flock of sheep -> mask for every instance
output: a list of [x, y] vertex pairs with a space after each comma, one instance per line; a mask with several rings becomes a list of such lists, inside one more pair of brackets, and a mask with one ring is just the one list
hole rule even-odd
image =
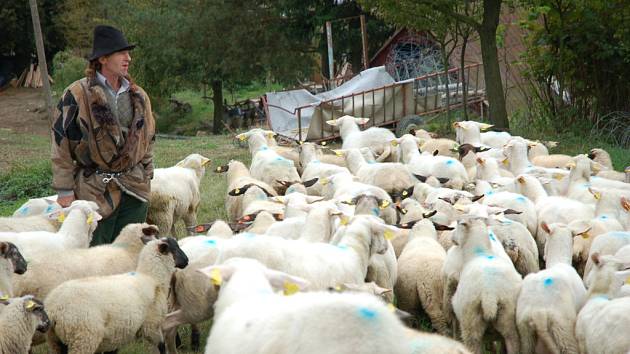
[[[481, 132], [490, 126], [472, 121], [455, 122], [456, 140], [443, 139], [420, 129], [398, 138], [385, 128], [359, 129], [368, 119], [346, 116], [327, 122], [339, 129], [344, 144], [337, 150], [305, 142], [292, 147], [277, 146], [272, 132], [255, 128], [236, 137], [247, 144], [253, 159], [249, 168], [238, 160], [212, 169], [227, 176], [225, 207], [229, 220], [197, 225], [196, 210], [201, 202], [199, 186], [210, 160], [194, 153], [171, 168], [155, 169], [148, 223], [127, 225], [113, 244], [87, 248], [100, 217], [94, 202], [78, 201], [63, 209], [51, 198], [31, 199], [10, 217], [0, 218], [0, 354], [28, 353], [31, 347], [46, 342], [53, 353], [89, 353], [114, 351], [140, 338], [147, 341], [155, 353], [177, 353], [177, 327], [192, 325], [191, 349], [199, 350], [199, 323], [213, 319], [205, 353], [482, 353], [486, 344], [496, 343], [509, 353], [626, 353], [630, 348], [630, 315], [630, 185], [625, 174], [614, 170], [606, 150], [594, 149], [584, 156], [549, 155], [546, 144], [501, 132]], [[183, 219], [189, 235], [178, 240], [160, 234], [174, 234], [177, 220]], [[417, 330], [424, 315], [437, 334]]]

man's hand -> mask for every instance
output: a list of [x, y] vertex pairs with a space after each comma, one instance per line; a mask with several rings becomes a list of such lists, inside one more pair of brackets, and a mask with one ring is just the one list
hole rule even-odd
[[72, 202], [76, 199], [73, 193], [69, 195], [65, 195], [65, 196], [58, 195], [57, 198], [57, 203], [63, 207], [65, 208], [66, 207], [70, 206]]

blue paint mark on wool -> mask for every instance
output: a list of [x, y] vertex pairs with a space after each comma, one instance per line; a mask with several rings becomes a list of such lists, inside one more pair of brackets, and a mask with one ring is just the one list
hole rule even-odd
[[473, 251], [475, 255], [481, 256], [485, 256], [487, 253], [485, 249], [481, 247], [477, 246], [478, 247], [475, 247]]
[[548, 277], [549, 278], [545, 278], [543, 282], [545, 288], [547, 288], [551, 286], [554, 282], [552, 278]]
[[374, 164], [377, 162], [373, 161], [367, 161], [368, 164]]
[[24, 215], [27, 214], [27, 213], [29, 209], [29, 207], [22, 207], [24, 208], [20, 209], [20, 214]]
[[342, 250], [344, 250], [344, 251], [348, 249], [348, 246], [344, 244], [339, 244], [335, 246]]
[[449, 158], [446, 162], [447, 165], [451, 165], [454, 164], [454, 160], [450, 159]]
[[248, 232], [244, 232], [246, 233], [242, 233], [242, 236], [246, 238], [254, 238], [255, 236], [255, 234]]
[[262, 146], [262, 147], [258, 149], [258, 151], [262, 151], [270, 149], [266, 146]]
[[611, 236], [618, 238], [621, 238], [626, 239], [630, 237], [630, 233], [628, 232], [616, 231], [611, 233]]
[[311, 163], [319, 164], [321, 162], [318, 160], [312, 160]]
[[604, 220], [608, 218], [608, 216], [606, 215], [601, 215], [599, 218]]
[[370, 309], [365, 307], [363, 307], [359, 309], [359, 315], [363, 318], [370, 320], [371, 320], [375, 319], [377, 315], [376, 311]]
[[129, 275], [134, 276], [136, 275], [136, 272], [132, 272], [128, 273]]
[[493, 255], [488, 255], [486, 258], [490, 260], [494, 259], [496, 257]]
[[519, 203], [524, 203], [526, 200], [526, 198], [522, 196], [520, 196], [516, 198], [516, 201], [521, 202]]
[[489, 233], [489, 237], [491, 241], [496, 241], [496, 239], [494, 234], [491, 230]]
[[53, 210], [53, 206], [51, 205], [50, 205], [45, 209], [45, 213], [48, 213], [52, 211]]
[[581, 185], [583, 188], [590, 188], [591, 186], [591, 184], [589, 183], [585, 183]]
[[209, 239], [210, 240], [206, 240], [205, 243], [206, 245], [211, 247], [215, 247], [217, 243], [216, 242], [215, 240]]
[[372, 208], [371, 211], [374, 214], [372, 215], [379, 216], [380, 214], [380, 210], [377, 208]]
[[491, 190], [492, 191], [489, 191], [485, 194], [488, 195], [493, 195], [495, 192]]

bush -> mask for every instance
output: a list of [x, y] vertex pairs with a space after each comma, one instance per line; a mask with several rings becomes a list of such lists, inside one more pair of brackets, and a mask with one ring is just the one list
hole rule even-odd
[[73, 54], [68, 49], [57, 53], [54, 57], [53, 61], [52, 76], [54, 80], [53, 89], [55, 97], [60, 97], [64, 89], [70, 85], [73, 82], [84, 77], [84, 72], [88, 62], [84, 59]]

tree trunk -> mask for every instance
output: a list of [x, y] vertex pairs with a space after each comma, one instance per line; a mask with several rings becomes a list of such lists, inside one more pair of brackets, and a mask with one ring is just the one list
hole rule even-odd
[[469, 34], [466, 34], [461, 37], [463, 41], [460, 56], [460, 75], [462, 83], [462, 91], [463, 97], [462, 95], [463, 105], [463, 119], [464, 121], [468, 120], [468, 106], [467, 102], [468, 98], [468, 90], [467, 79], [465, 71], [465, 57], [468, 41]]
[[213, 130], [213, 134], [217, 135], [222, 133], [223, 129], [223, 115], [224, 113], [222, 89], [222, 80], [213, 80], [212, 83], [214, 113]]
[[498, 128], [505, 129], [509, 129], [506, 107], [497, 50], [496, 33], [499, 21], [501, 6], [501, 0], [484, 0], [483, 5], [484, 8], [482, 25], [478, 29], [480, 40], [484, 72], [484, 78], [486, 87], [486, 91], [490, 107], [489, 108], [490, 121]]

